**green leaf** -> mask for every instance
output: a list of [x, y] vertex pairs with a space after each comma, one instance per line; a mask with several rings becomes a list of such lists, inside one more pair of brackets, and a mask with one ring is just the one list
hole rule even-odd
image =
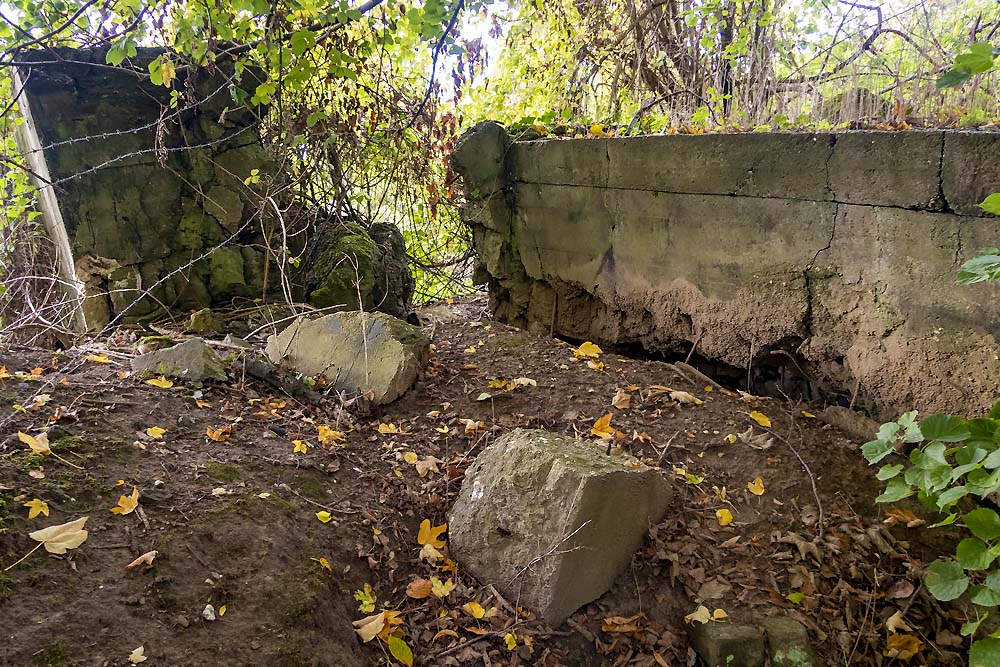
[[989, 213], [1000, 215], [1000, 193], [995, 193], [988, 196], [983, 202], [979, 204], [980, 208]]
[[929, 592], [937, 599], [943, 601], [951, 601], [961, 596], [969, 586], [969, 581], [960, 565], [956, 561], [939, 559], [930, 564], [925, 580], [925, 584]]
[[[991, 407], [988, 417], [991, 419], [1000, 419], [1000, 400], [996, 400]], [[992, 254], [1000, 254], [1000, 249], [997, 252]]]
[[903, 464], [890, 464], [882, 467], [879, 471], [876, 476], [880, 481], [885, 481], [897, 476], [903, 469]]
[[995, 559], [995, 556], [989, 552], [988, 545], [980, 539], [976, 537], [969, 537], [961, 541], [956, 548], [956, 558], [963, 569], [973, 571], [981, 571], [987, 569]]
[[957, 513], [951, 513], [944, 519], [928, 527], [932, 528], [947, 526], [954, 524], [958, 516]]
[[980, 606], [991, 607], [1000, 605], [1000, 592], [995, 591], [983, 586], [973, 586], [971, 590], [970, 599], [972, 603]]
[[968, 513], [963, 516], [963, 521], [973, 535], [982, 540], [993, 540], [1000, 537], [1000, 517], [995, 510], [987, 508], [979, 508]]
[[964, 486], [955, 486], [945, 490], [938, 496], [935, 502], [938, 510], [943, 511], [947, 509], [969, 493], [968, 487]]
[[925, 439], [943, 442], [959, 442], [970, 438], [970, 432], [965, 420], [952, 416], [935, 414], [928, 417], [921, 422], [920, 429]]
[[994, 50], [991, 43], [985, 42], [980, 42], [974, 44], [969, 47], [969, 51], [956, 57], [955, 60], [955, 68], [967, 70], [973, 74], [983, 73], [989, 71], [993, 66], [995, 55]]
[[973, 73], [969, 70], [962, 68], [952, 68], [937, 78], [936, 86], [940, 89], [958, 87], [962, 85], [972, 77]]
[[862, 446], [862, 453], [871, 466], [876, 464], [894, 451], [894, 442], [880, 439], [869, 441]]
[[402, 639], [390, 634], [387, 643], [390, 652], [395, 659], [407, 667], [412, 667], [414, 657], [411, 649]]
[[985, 613], [975, 621], [965, 623], [961, 626], [960, 631], [961, 636], [971, 636], [976, 632], [981, 624], [990, 614]]
[[910, 485], [902, 478], [896, 477], [889, 481], [884, 492], [876, 498], [876, 502], [883, 503], [888, 503], [895, 502], [913, 495], [913, 491]]
[[991, 638], [974, 641], [971, 646], [969, 653], [969, 667], [994, 667], [1000, 664], [1000, 639]]

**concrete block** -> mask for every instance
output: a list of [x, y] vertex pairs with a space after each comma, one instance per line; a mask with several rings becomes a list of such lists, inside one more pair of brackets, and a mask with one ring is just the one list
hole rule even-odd
[[704, 662], [707, 667], [760, 667], [764, 664], [765, 646], [763, 633], [755, 627], [738, 625], [727, 623], [712, 622], [704, 624], [695, 624], [689, 630], [689, 637], [691, 645]]
[[659, 472], [632, 459], [608, 456], [599, 443], [574, 440], [544, 431], [516, 429], [500, 438], [483, 451], [467, 472], [458, 498], [449, 515], [449, 544], [454, 557], [481, 582], [494, 584], [512, 600], [532, 609], [556, 627], [581, 606], [600, 597], [624, 571], [651, 526], [659, 522], [666, 511], [671, 494], [670, 484]]
[[829, 162], [829, 184], [836, 201], [847, 203], [886, 206], [928, 210], [941, 210], [944, 204], [940, 191], [940, 173], [943, 132], [856, 132], [837, 134], [832, 156]]
[[810, 641], [805, 627], [794, 619], [779, 616], [766, 619], [762, 625], [765, 632], [772, 667], [819, 667], [820, 664]]
[[[952, 210], [961, 215], [974, 216], [988, 215], [978, 205], [989, 195], [1000, 191], [1000, 162], [997, 158], [1000, 153], [1000, 134], [992, 132], [951, 132], [945, 134], [944, 157], [942, 168], [942, 186], [945, 199]], [[998, 245], [994, 242], [989, 245]]]
[[515, 143], [511, 152], [511, 168], [514, 179], [522, 182], [556, 185], [575, 185], [601, 187], [607, 187], [609, 174], [608, 147], [611, 139], [588, 138], [575, 140], [555, 140]]

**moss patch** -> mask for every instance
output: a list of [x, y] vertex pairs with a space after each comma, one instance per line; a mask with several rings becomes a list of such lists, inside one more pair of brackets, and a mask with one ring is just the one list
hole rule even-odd
[[224, 464], [213, 462], [205, 463], [205, 472], [211, 478], [217, 481], [225, 483], [231, 483], [242, 479], [243, 473], [235, 466], [228, 464]]
[[319, 479], [312, 477], [303, 477], [298, 482], [297, 486], [300, 493], [304, 496], [313, 500], [318, 501], [326, 500], [328, 496], [325, 484]]

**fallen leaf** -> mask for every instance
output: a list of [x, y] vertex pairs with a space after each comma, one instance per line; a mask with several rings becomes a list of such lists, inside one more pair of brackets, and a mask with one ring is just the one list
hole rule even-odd
[[613, 414], [611, 413], [607, 413], [596, 421], [592, 427], [591, 434], [603, 439], [613, 437], [616, 433], [615, 429], [611, 428], [610, 424]]
[[155, 558], [158, 554], [158, 550], [151, 550], [141, 555], [125, 566], [125, 570], [131, 570], [140, 565], [145, 565], [147, 568], [152, 566]]
[[175, 384], [164, 376], [159, 377], [154, 379], [146, 380], [146, 383], [163, 389], [171, 389]]
[[218, 610], [218, 615], [220, 618], [224, 616], [226, 614], [227, 610], [227, 605], [223, 604], [225, 605], [220, 606]]
[[737, 441], [737, 436], [734, 434], [728, 434], [724, 439], [724, 441], [730, 444], [735, 444]]
[[747, 483], [747, 489], [753, 494], [757, 496], [763, 495], [765, 491], [764, 483], [761, 477], [757, 477], [752, 481]]
[[458, 422], [464, 425], [465, 434], [473, 434], [487, 425], [484, 422], [471, 419], [459, 419]]
[[586, 363], [589, 368], [596, 371], [603, 371], [605, 367], [604, 362], [597, 361], [593, 360], [588, 360]]
[[31, 449], [33, 453], [44, 455], [48, 455], [52, 453], [49, 446], [48, 438], [46, 433], [41, 433], [37, 436], [32, 436], [18, 431], [18, 437], [21, 442], [28, 445]]
[[391, 655], [399, 662], [406, 667], [412, 667], [414, 658], [411, 648], [407, 645], [403, 639], [394, 635], [389, 635], [386, 642]]
[[395, 423], [380, 423], [378, 426], [378, 432], [381, 434], [396, 434], [401, 433]]
[[427, 456], [422, 460], [415, 463], [415, 469], [420, 477], [431, 476], [440, 473], [440, 471], [437, 465], [445, 462], [432, 456]]
[[162, 439], [162, 436], [165, 434], [166, 430], [162, 428], [157, 426], [153, 426], [145, 429], [145, 433], [149, 436], [154, 439]]
[[334, 445], [346, 443], [346, 435], [340, 431], [332, 429], [325, 425], [317, 425], [317, 438], [321, 445]]
[[443, 629], [436, 632], [432, 639], [431, 643], [435, 642], [438, 639], [445, 636], [452, 637], [457, 639], [459, 636], [457, 632], [453, 630], [449, 629]]
[[513, 651], [517, 648], [517, 638], [515, 634], [511, 632], [509, 632], [504, 635], [504, 641], [506, 646], [508, 650]]
[[902, 524], [909, 528], [913, 528], [921, 526], [927, 523], [922, 519], [918, 518], [912, 511], [906, 509], [894, 508], [887, 511], [887, 517], [882, 523], [889, 525]]
[[88, 361], [104, 364], [110, 364], [113, 362], [104, 354], [98, 354], [94, 355], [88, 355], [84, 358]]
[[612, 406], [619, 409], [629, 409], [631, 406], [631, 395], [623, 389], [619, 388], [612, 400]]
[[437, 432], [444, 434], [448, 434], [450, 430], [448, 426], [447, 425], [443, 425], [440, 427], [436, 427], [433, 429]]
[[720, 526], [727, 526], [732, 523], [733, 519], [732, 513], [729, 509], [723, 508], [715, 511], [715, 513], [717, 518]]
[[465, 354], [472, 354], [476, 352], [477, 348], [473, 345], [464, 349]]
[[316, 513], [317, 519], [324, 524], [330, 522], [332, 518], [330, 512], [323, 510]]
[[707, 607], [699, 604], [695, 611], [685, 616], [684, 620], [686, 624], [692, 624], [697, 623], [706, 624], [712, 620], [711, 614]]
[[749, 413], [750, 418], [754, 420], [757, 424], [765, 428], [771, 427], [771, 420], [764, 414], [755, 410]]
[[576, 358], [597, 358], [604, 352], [601, 348], [592, 342], [586, 341], [576, 348], [573, 348], [573, 353]]
[[226, 426], [218, 428], [207, 427], [206, 432], [207, 437], [212, 440], [218, 442], [223, 442], [227, 440], [232, 436], [234, 428], [234, 424], [230, 424]]
[[434, 562], [445, 559], [445, 556], [438, 549], [428, 543], [422, 547], [418, 555], [418, 559], [430, 562]]
[[407, 596], [414, 599], [424, 599], [431, 595], [432, 591], [432, 585], [431, 580], [420, 578], [412, 581], [407, 585], [406, 592]]
[[355, 590], [353, 598], [359, 603], [359, 611], [366, 613], [370, 613], [374, 611], [375, 605], [377, 598], [372, 589], [370, 584], [366, 583], [363, 590]]
[[478, 601], [472, 601], [462, 605], [462, 610], [470, 616], [476, 619], [482, 619], [486, 616], [486, 611]]
[[705, 478], [696, 474], [688, 472], [683, 468], [677, 466], [673, 466], [672, 470], [676, 474], [685, 478], [686, 484], [696, 485], [704, 482]]
[[638, 631], [640, 628], [640, 621], [643, 617], [642, 613], [629, 617], [623, 617], [617, 616], [607, 617], [602, 620], [601, 631], [609, 633], [629, 633]]
[[885, 620], [885, 629], [892, 633], [901, 632], [912, 632], [913, 630], [903, 618], [903, 613], [897, 609], [895, 613]]
[[129, 496], [121, 495], [117, 505], [110, 510], [113, 514], [126, 515], [132, 513], [138, 506], [139, 491], [137, 487], [133, 486], [133, 493]]
[[329, 561], [324, 557], [317, 558], [310, 558], [310, 560], [316, 561], [320, 566], [332, 573], [333, 572], [332, 567]]
[[808, 411], [803, 410], [802, 412], [801, 410], [801, 415], [806, 418], [810, 418], [815, 419], [816, 415]]
[[683, 404], [690, 404], [699, 405], [704, 402], [688, 392], [675, 390], [668, 393], [669, 398], [674, 401]]
[[787, 595], [786, 598], [794, 604], [799, 604], [805, 599], [805, 594], [801, 591], [796, 591]]
[[27, 502], [23, 503], [23, 506], [29, 508], [28, 519], [30, 520], [35, 518], [40, 514], [49, 517], [49, 508], [46, 502], [36, 498], [35, 498]]
[[919, 639], [911, 635], [899, 634], [893, 633], [887, 638], [886, 645], [883, 655], [887, 657], [894, 658], [905, 661], [909, 660], [922, 650], [923, 644]]
[[417, 540], [418, 544], [431, 546], [437, 549], [443, 548], [447, 542], [439, 537], [447, 530], [447, 523], [436, 526], [431, 526], [429, 519], [424, 519], [421, 523], [419, 528]]
[[149, 657], [144, 654], [144, 646], [140, 645], [129, 654], [128, 659], [131, 663], [136, 664], [146, 661]]
[[378, 635], [386, 625], [385, 616], [385, 611], [379, 613], [353, 622], [357, 633], [361, 638], [364, 643], [368, 643]]
[[293, 440], [293, 453], [300, 453], [304, 454], [308, 452], [308, 448], [305, 442], [301, 440]]
[[437, 578], [433, 577], [430, 579], [432, 586], [432, 594], [439, 598], [447, 597], [455, 587], [455, 583], [450, 579], [443, 581]]
[[67, 550], [76, 548], [86, 541], [89, 532], [82, 528], [89, 517], [82, 517], [76, 520], [42, 529], [28, 534], [30, 538], [43, 544], [44, 548], [50, 553], [59, 554], [64, 554]]

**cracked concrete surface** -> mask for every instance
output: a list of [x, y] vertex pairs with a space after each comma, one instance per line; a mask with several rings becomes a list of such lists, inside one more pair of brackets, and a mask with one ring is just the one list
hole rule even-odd
[[[957, 286], [954, 271], [970, 249], [996, 244], [1000, 227], [975, 206], [988, 192], [1000, 190], [1000, 170], [995, 161], [1000, 135], [962, 132], [713, 135], [541, 141], [511, 144], [501, 127], [485, 122], [466, 135], [452, 159], [471, 197], [465, 218], [472, 228], [496, 318], [534, 331], [611, 344], [638, 344], [656, 353], [687, 352], [696, 341], [699, 355], [740, 369], [770, 363], [778, 356], [790, 358], [831, 397], [851, 400], [882, 417], [910, 408], [972, 414], [991, 402], [1000, 388], [1000, 288], [993, 285]], [[502, 154], [483, 159], [488, 149]]]

